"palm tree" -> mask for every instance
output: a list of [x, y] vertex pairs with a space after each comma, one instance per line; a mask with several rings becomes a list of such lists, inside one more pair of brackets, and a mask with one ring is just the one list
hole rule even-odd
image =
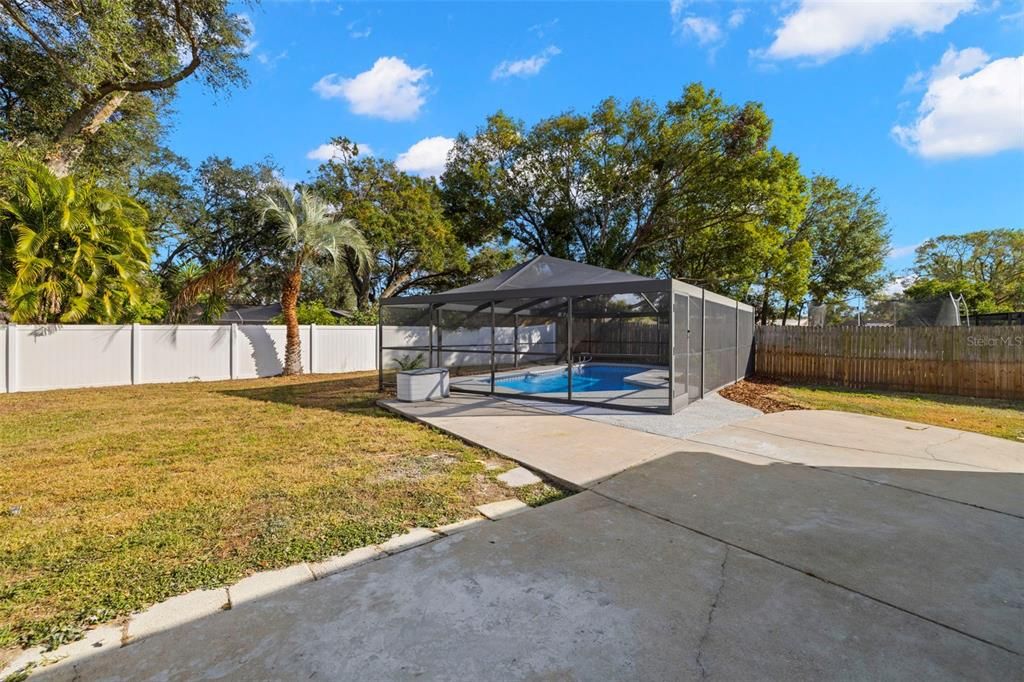
[[139, 301], [150, 256], [146, 238], [147, 213], [137, 202], [125, 195], [70, 176], [58, 177], [42, 163], [25, 158], [5, 164], [0, 195], [0, 298], [4, 298], [14, 323], [71, 323], [89, 320], [105, 323], [121, 321], [126, 305]]
[[365, 266], [371, 253], [365, 239], [352, 220], [335, 218], [330, 206], [319, 196], [305, 188], [300, 188], [297, 194], [288, 188], [281, 186], [263, 197], [262, 219], [278, 226], [285, 251], [282, 256], [285, 272], [281, 298], [282, 313], [287, 327], [285, 359], [283, 375], [302, 374], [300, 339], [296, 308], [300, 292], [303, 267], [309, 262], [326, 260], [336, 268], [346, 250]]

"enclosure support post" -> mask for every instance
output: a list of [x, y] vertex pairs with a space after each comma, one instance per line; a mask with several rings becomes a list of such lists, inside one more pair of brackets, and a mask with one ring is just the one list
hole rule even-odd
[[379, 391], [383, 391], [384, 384], [383, 377], [383, 348], [382, 325], [383, 304], [379, 304], [378, 308], [377, 331], [377, 343], [378, 355], [377, 359], [378, 373]]
[[17, 391], [18, 367], [18, 350], [17, 345], [18, 337], [16, 324], [9, 323], [6, 328], [7, 337], [6, 342], [6, 389], [8, 393], [13, 393]]
[[435, 331], [434, 322], [434, 304], [428, 304], [428, 361], [427, 363], [428, 367], [434, 367], [434, 335]]
[[490, 354], [490, 392], [492, 395], [495, 391], [495, 359], [496, 326], [495, 303], [492, 299], [490, 304], [491, 312], [491, 321], [490, 325], [491, 329]]
[[436, 352], [437, 358], [437, 367], [443, 367], [443, 352], [442, 348], [443, 336], [443, 329], [440, 324], [440, 308], [436, 310], [437, 317], [437, 348]]
[[237, 340], [238, 334], [238, 325], [234, 323], [230, 324], [229, 341], [229, 375], [230, 379], [237, 379], [237, 348], [238, 344]]
[[141, 325], [134, 323], [131, 326], [131, 384], [133, 385], [141, 383]]
[[735, 308], [735, 340], [736, 338], [735, 347], [736, 358], [735, 367], [735, 381], [739, 381], [741, 377], [739, 364], [740, 360], [739, 333], [739, 301], [736, 301]]
[[668, 375], [669, 383], [669, 414], [673, 413], [675, 402], [675, 378], [676, 366], [675, 359], [676, 355], [675, 348], [675, 343], [676, 303], [676, 298], [670, 282], [669, 297], [669, 337], [668, 341], [669, 351], [668, 362], [669, 360], [669, 371]]
[[513, 313], [513, 343], [514, 347], [513, 351], [514, 363], [514, 368], [519, 368], [519, 339], [518, 324], [519, 320], [518, 313]]
[[572, 303], [573, 299], [569, 296], [567, 307], [567, 340], [568, 372], [567, 399], [572, 401], [573, 381], [573, 307]]
[[702, 302], [701, 309], [701, 316], [702, 320], [701, 325], [701, 353], [700, 360], [701, 364], [700, 391], [700, 398], [703, 399], [705, 392], [705, 367], [706, 345], [706, 291], [702, 289], [701, 298]]

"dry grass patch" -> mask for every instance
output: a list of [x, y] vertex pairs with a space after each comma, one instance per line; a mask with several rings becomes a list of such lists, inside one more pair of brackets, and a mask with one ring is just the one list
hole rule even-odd
[[[494, 478], [513, 464], [418, 424], [395, 417], [376, 407], [376, 374], [362, 374], [58, 391], [0, 396], [0, 647], [41, 643], [53, 646], [77, 637], [86, 624], [109, 620], [191, 589], [228, 584], [252, 572], [325, 557], [381, 541], [409, 527], [442, 525], [474, 515], [473, 506], [517, 495]], [[530, 502], [549, 500], [561, 494], [546, 484], [543, 489], [522, 492]], [[503, 462], [503, 466], [486, 471], [482, 460]]]

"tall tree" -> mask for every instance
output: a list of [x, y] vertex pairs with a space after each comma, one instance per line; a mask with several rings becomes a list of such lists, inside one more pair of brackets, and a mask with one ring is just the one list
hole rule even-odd
[[227, 0], [106, 0], [100, 3], [68, 2], [64, 0], [0, 0], [0, 129], [5, 139], [19, 145], [37, 147], [45, 153], [48, 166], [59, 175], [67, 174], [89, 144], [109, 124], [148, 106], [157, 107], [166, 102], [177, 84], [195, 74], [215, 91], [244, 81], [245, 75], [241, 65], [250, 24], [245, 18], [229, 11]]
[[346, 250], [365, 263], [369, 257], [370, 251], [363, 236], [352, 220], [335, 218], [328, 203], [308, 189], [300, 188], [298, 195], [290, 189], [281, 187], [263, 197], [263, 214], [265, 219], [278, 228], [282, 244], [281, 258], [285, 269], [281, 294], [282, 313], [287, 328], [284, 375], [302, 374], [300, 341], [297, 314], [297, 305], [300, 293], [304, 266], [318, 260], [339, 264]]
[[29, 159], [4, 165], [0, 193], [0, 294], [14, 322], [30, 323], [87, 322], [113, 323], [121, 321], [128, 305], [139, 301], [150, 256], [145, 233], [146, 211], [128, 196], [70, 176], [58, 177], [42, 164]]
[[[468, 229], [458, 234], [444, 214], [437, 185], [434, 181], [410, 175], [399, 170], [393, 162], [359, 155], [357, 147], [344, 137], [330, 140], [337, 155], [320, 167], [311, 186], [318, 195], [339, 208], [339, 216], [355, 220], [373, 253], [368, 268], [350, 253], [344, 259], [359, 310], [366, 310], [379, 298], [446, 284], [467, 275], [477, 277], [486, 269], [496, 250], [476, 253], [481, 245], [481, 237]], [[488, 229], [485, 238], [493, 231]]]
[[845, 299], [854, 294], [865, 297], [875, 294], [884, 282], [883, 267], [890, 248], [890, 234], [887, 227], [888, 220], [873, 189], [864, 192], [850, 185], [841, 185], [837, 179], [819, 175], [812, 178], [808, 206], [801, 228], [809, 237], [813, 253], [808, 291], [816, 304], [830, 300]]
[[[919, 279], [918, 289], [955, 291], [957, 283], [966, 283], [976, 296], [983, 297], [983, 292], [973, 290], [986, 289], [991, 297], [991, 311], [1024, 310], [1024, 229], [1003, 229], [970, 232], [960, 235], [943, 235], [926, 241], [916, 249], [914, 270]], [[930, 281], [935, 284], [924, 284]]]
[[[159, 172], [150, 173], [139, 180], [139, 196], [153, 215], [154, 241], [160, 255], [155, 267], [167, 292], [181, 292], [188, 278], [183, 279], [182, 271], [215, 285], [216, 291], [203, 291], [201, 297], [213, 293], [216, 300], [227, 302], [226, 298], [254, 303], [264, 303], [276, 300], [281, 271], [279, 262], [280, 244], [276, 229], [262, 220], [262, 196], [279, 184], [277, 168], [268, 161], [239, 166], [229, 158], [209, 157], [193, 172], [176, 164], [171, 164]], [[230, 263], [231, 278], [222, 277]], [[203, 310], [209, 312], [213, 309], [204, 306]]]
[[[603, 101], [588, 115], [568, 113], [542, 120], [530, 129], [499, 112], [471, 137], [463, 134], [457, 140], [442, 179], [445, 210], [458, 231], [498, 234], [514, 241], [529, 253], [543, 253], [603, 266], [652, 274], [659, 272], [712, 284], [736, 278], [733, 261], [741, 256], [708, 249], [678, 249], [679, 243], [722, 241], [756, 247], [761, 231], [799, 223], [803, 208], [803, 181], [796, 158], [770, 146], [771, 123], [759, 104], [731, 105], [698, 84], [691, 84], [680, 98], [661, 106], [637, 99], [623, 106], [613, 98]], [[752, 279], [755, 270], [747, 268], [743, 275]]]

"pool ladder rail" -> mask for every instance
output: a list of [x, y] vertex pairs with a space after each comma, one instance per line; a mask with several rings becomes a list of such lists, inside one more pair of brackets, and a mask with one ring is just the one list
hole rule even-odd
[[583, 369], [586, 363], [592, 362], [593, 358], [592, 354], [588, 353], [581, 353], [574, 357], [573, 366], [574, 371]]

